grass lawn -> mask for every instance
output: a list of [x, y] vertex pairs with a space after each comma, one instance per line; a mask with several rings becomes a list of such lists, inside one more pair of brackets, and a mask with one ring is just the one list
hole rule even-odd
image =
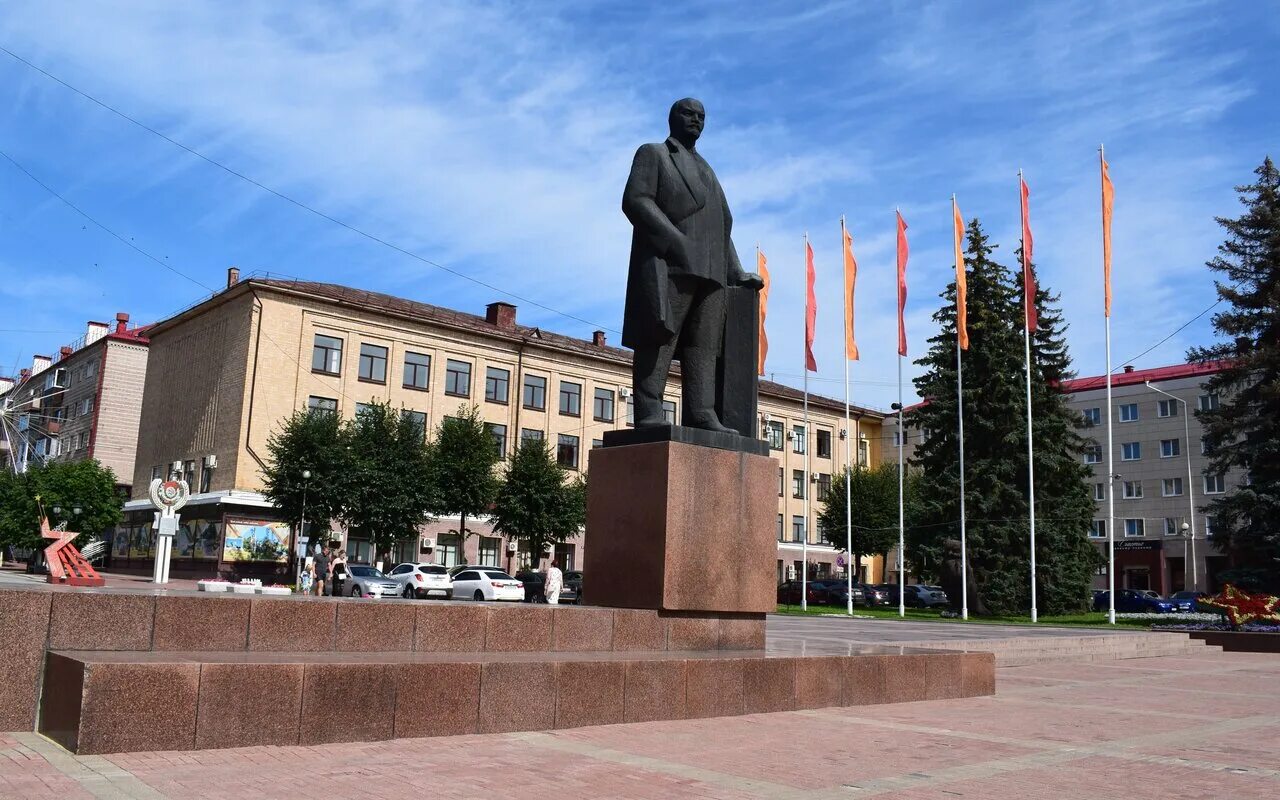
[[[1119, 626], [1146, 629], [1153, 623], [1148, 619], [1117, 619], [1117, 626], [1111, 626], [1107, 621], [1107, 613], [1103, 611], [1069, 615], [1049, 616], [1043, 615], [1039, 616], [1039, 624], [1059, 626], [1074, 626], [1110, 628]], [[1032, 624], [1029, 616], [994, 616], [979, 618], [971, 618], [967, 621], [956, 618], [943, 618], [939, 611], [907, 607], [905, 620], [967, 624]], [[840, 606], [813, 605], [803, 612], [798, 605], [779, 605], [775, 613], [802, 616], [838, 615], [844, 616], [845, 608]], [[897, 607], [882, 607], [870, 608], [854, 606], [854, 616], [890, 619], [900, 619]]]

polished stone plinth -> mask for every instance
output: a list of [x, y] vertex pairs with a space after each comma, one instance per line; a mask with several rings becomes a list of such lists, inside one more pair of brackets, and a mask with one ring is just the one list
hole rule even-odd
[[586, 598], [595, 606], [760, 616], [776, 608], [776, 462], [770, 456], [668, 440], [591, 450], [585, 549]]
[[703, 718], [813, 708], [988, 695], [994, 693], [994, 661], [988, 653], [940, 653], [868, 646], [848, 655], [813, 657], [757, 651], [544, 652], [536, 653], [330, 653], [54, 651], [47, 654], [39, 731], [77, 754], [239, 747], [249, 745], [300, 745], [442, 735], [550, 730], [627, 722]]

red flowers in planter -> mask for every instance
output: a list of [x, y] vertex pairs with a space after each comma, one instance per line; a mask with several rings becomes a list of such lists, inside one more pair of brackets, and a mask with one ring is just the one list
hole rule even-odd
[[1280, 597], [1264, 595], [1252, 595], [1229, 584], [1224, 587], [1222, 592], [1215, 596], [1203, 598], [1197, 601], [1198, 606], [1213, 608], [1224, 612], [1235, 628], [1253, 620], [1280, 623]]

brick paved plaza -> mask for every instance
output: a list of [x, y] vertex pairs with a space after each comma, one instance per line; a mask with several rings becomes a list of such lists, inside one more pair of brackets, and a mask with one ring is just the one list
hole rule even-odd
[[399, 798], [415, 796], [523, 798], [554, 795], [567, 798], [794, 798], [831, 797], [956, 798], [1170, 798], [1273, 797], [1280, 793], [1280, 664], [1274, 655], [1209, 652], [1189, 656], [1000, 668], [996, 697], [575, 729], [570, 731], [406, 740], [360, 744], [74, 757], [33, 733], [0, 734], [0, 798], [307, 797]]

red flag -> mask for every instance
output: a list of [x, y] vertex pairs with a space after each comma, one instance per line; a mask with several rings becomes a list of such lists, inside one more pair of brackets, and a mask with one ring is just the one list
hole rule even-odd
[[859, 360], [859, 351], [856, 343], [854, 327], [854, 296], [857, 272], [857, 263], [853, 254], [851, 236], [845, 227], [842, 219], [842, 229], [845, 293], [845, 335], [846, 359], [855, 361]]
[[758, 374], [761, 376], [765, 375], [765, 365], [768, 348], [768, 342], [765, 329], [765, 324], [768, 296], [770, 285], [770, 278], [767, 266], [767, 260], [763, 252], [757, 249], [757, 270], [763, 281], [763, 286], [759, 294], [759, 323], [758, 346]]
[[1111, 288], [1112, 246], [1111, 231], [1114, 195], [1114, 189], [1109, 174], [1109, 167], [1100, 150], [1100, 163], [1102, 187], [1102, 208], [1103, 240], [1104, 274], [1104, 315], [1108, 318], [1111, 314], [1112, 295]]
[[907, 342], [905, 328], [904, 313], [907, 297], [906, 273], [909, 251], [908, 242], [906, 234], [907, 226], [899, 210], [896, 214], [897, 220], [897, 261], [898, 283], [898, 334], [899, 344], [898, 351], [901, 356], [907, 356]]
[[963, 257], [963, 238], [964, 226], [961, 213], [953, 195], [953, 233], [956, 282], [957, 334], [960, 350], [967, 350], [969, 346], [969, 340], [967, 328], [967, 277]]
[[1032, 265], [1033, 255], [1033, 238], [1029, 220], [1029, 188], [1021, 176], [1019, 176], [1021, 199], [1022, 238], [1023, 281], [1025, 310], [1025, 321], [1027, 330], [1034, 333], [1038, 326], [1038, 313], [1035, 303], [1035, 299], [1038, 288]]
[[810, 244], [806, 241], [805, 247], [806, 254], [807, 289], [805, 323], [805, 370], [817, 372], [816, 361], [813, 354], [813, 345], [815, 337], [817, 306], [815, 291], [815, 279], [814, 254]]

